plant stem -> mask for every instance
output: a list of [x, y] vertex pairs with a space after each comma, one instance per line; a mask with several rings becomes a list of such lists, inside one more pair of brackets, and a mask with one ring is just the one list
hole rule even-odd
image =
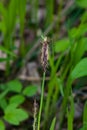
[[45, 73], [44, 71], [43, 76], [42, 87], [41, 94], [40, 107], [38, 118], [38, 129], [36, 130], [40, 130], [40, 125], [41, 115], [43, 102], [44, 93], [44, 89], [45, 77]]
[[70, 78], [71, 77], [69, 77], [67, 82], [64, 96], [63, 102], [61, 108], [60, 117], [59, 122], [60, 122], [59, 126], [59, 130], [63, 129], [62, 128], [62, 125], [64, 117], [66, 110], [68, 99], [70, 93], [72, 82]]

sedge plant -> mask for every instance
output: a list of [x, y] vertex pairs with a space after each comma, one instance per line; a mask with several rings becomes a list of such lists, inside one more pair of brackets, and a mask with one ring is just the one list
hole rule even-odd
[[40, 125], [41, 115], [43, 102], [44, 94], [44, 89], [45, 77], [47, 65], [48, 57], [48, 44], [47, 37], [43, 37], [42, 35], [43, 40], [41, 54], [41, 61], [43, 68], [44, 73], [43, 71], [43, 77], [42, 86], [41, 95], [40, 106], [38, 118], [38, 126], [37, 130], [40, 130]]

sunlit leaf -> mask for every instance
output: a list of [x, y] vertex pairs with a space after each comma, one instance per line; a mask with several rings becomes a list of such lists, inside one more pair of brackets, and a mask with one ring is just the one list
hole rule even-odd
[[20, 81], [16, 80], [11, 80], [13, 81], [10, 81], [5, 85], [9, 88], [7, 88], [9, 91], [18, 92], [18, 93], [21, 92], [22, 88], [22, 85]]
[[74, 80], [81, 77], [86, 76], [87, 76], [87, 58], [82, 59], [77, 65], [76, 65], [71, 74], [71, 79]]
[[24, 95], [27, 96], [34, 96], [35, 95], [37, 91], [37, 87], [35, 86], [29, 86], [25, 88], [23, 92]]
[[54, 118], [51, 124], [50, 130], [55, 130], [55, 126], [56, 118]]
[[85, 22], [85, 24], [81, 24], [79, 27], [75, 27], [70, 30], [69, 35], [73, 38], [77, 38], [83, 36], [87, 31], [87, 27], [86, 29], [87, 25]]
[[87, 8], [87, 0], [76, 0], [77, 5], [81, 6], [79, 7]]
[[27, 112], [20, 108], [16, 108], [16, 104], [11, 104], [5, 109], [5, 113], [4, 118], [8, 123], [15, 125], [19, 125], [20, 123], [21, 122], [27, 119], [28, 117], [28, 116]]
[[65, 38], [61, 40], [58, 40], [58, 41], [54, 43], [54, 48], [55, 52], [62, 52], [66, 50], [69, 46], [70, 44], [69, 39]]
[[5, 126], [3, 121], [1, 119], [0, 121], [0, 130], [5, 130]]
[[16, 96], [12, 96], [9, 101], [10, 105], [11, 103], [15, 103], [17, 106], [23, 103], [25, 99], [24, 96], [20, 95], [14, 95]]

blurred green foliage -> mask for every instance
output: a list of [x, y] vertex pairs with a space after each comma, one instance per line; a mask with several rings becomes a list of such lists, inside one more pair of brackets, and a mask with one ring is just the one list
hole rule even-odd
[[[0, 57], [0, 63], [5, 62], [6, 64], [4, 79], [5, 83], [4, 82], [0, 84], [0, 109], [4, 114], [0, 116], [0, 130], [5, 130], [5, 121], [13, 125], [20, 125], [20, 122], [27, 120], [30, 115], [28, 112], [21, 107], [21, 105], [26, 103], [26, 99], [34, 97], [37, 93], [37, 86], [29, 84], [24, 88], [21, 82], [15, 79], [8, 81], [13, 75], [11, 75], [17, 66], [17, 70], [23, 67], [22, 61], [26, 60], [27, 55], [32, 49], [32, 48], [36, 46], [36, 39], [38, 39], [39, 28], [41, 32], [46, 31], [48, 35], [51, 39], [57, 37], [49, 46], [52, 48], [52, 52], [49, 55], [49, 67], [48, 69], [50, 73], [50, 79], [46, 83], [46, 90], [47, 94], [44, 98], [43, 112], [42, 121], [43, 121], [41, 129], [45, 130], [47, 129], [54, 130], [57, 121], [56, 116], [57, 109], [60, 114], [58, 118], [59, 126], [59, 130], [62, 130], [63, 126], [63, 121], [66, 114], [67, 116], [67, 130], [74, 130], [74, 119], [75, 109], [73, 93], [73, 89], [72, 87], [74, 82], [80, 84], [80, 79], [77, 81], [75, 80], [83, 78], [87, 76], [87, 46], [87, 9], [86, 11], [87, 5], [87, 0], [76, 0], [66, 12], [65, 9], [63, 15], [62, 11], [65, 6], [64, 1], [60, 0], [60, 2], [58, 5], [59, 9], [56, 9], [56, 3], [54, 6], [54, 0], [46, 0], [44, 8], [45, 8], [45, 14], [44, 19], [41, 23], [43, 27], [40, 29], [40, 22], [38, 19], [38, 14], [40, 6], [38, 0], [31, 0], [33, 1], [25, 0], [10, 0], [6, 2], [2, 0], [0, 3], [0, 31], [3, 35], [3, 40], [1, 45], [0, 43], [0, 50], [6, 54], [7, 58]], [[26, 45], [26, 41], [24, 36], [25, 28], [31, 29], [35, 31], [34, 33], [35, 37], [33, 42], [31, 42], [31, 47]], [[14, 40], [15, 29], [17, 24], [20, 26], [19, 31], [20, 45], [18, 49], [18, 56], [14, 52], [15, 48], [16, 48]], [[84, 107], [83, 118], [83, 127], [79, 130], [85, 130], [87, 126], [87, 102]], [[32, 60], [36, 60], [38, 56], [37, 57], [39, 50], [39, 46], [38, 49], [33, 51], [33, 54], [29, 55]], [[26, 21], [27, 13], [27, 4], [29, 4], [31, 8], [30, 7], [29, 17]], [[60, 31], [62, 27], [65, 29], [65, 34], [61, 36], [62, 33]], [[11, 61], [16, 64], [13, 66], [11, 66]], [[55, 15], [58, 19], [55, 23]], [[74, 88], [76, 88], [76, 84], [74, 84]], [[77, 88], [78, 90], [81, 85]], [[40, 32], [39, 36], [42, 34]], [[34, 56], [36, 58], [31, 58]], [[70, 104], [70, 109], [68, 108]], [[32, 34], [31, 36], [33, 36], [33, 32]], [[21, 62], [19, 66], [20, 60]], [[83, 82], [82, 85], [83, 87]]]
[[[20, 108], [19, 108], [21, 104], [23, 104], [25, 101], [25, 97], [29, 96], [28, 97], [34, 96], [37, 92], [37, 87], [35, 86], [26, 86], [24, 90], [21, 83], [19, 82], [21, 81], [15, 80], [11, 80], [13, 81], [8, 82], [5, 84], [1, 84], [0, 86], [2, 89], [2, 91], [0, 95], [0, 108], [3, 110], [4, 114], [2, 117], [2, 119], [3, 119], [9, 123], [13, 124], [14, 125], [19, 125], [21, 121], [25, 120], [26, 119], [27, 119], [29, 114], [24, 109]], [[12, 96], [11, 95], [9, 99], [6, 98], [9, 93], [10, 93], [13, 92], [15, 93]], [[3, 128], [1, 130], [5, 129], [3, 127], [5, 126], [2, 126], [3, 125], [3, 123], [1, 120], [1, 125], [2, 123], [1, 127]]]

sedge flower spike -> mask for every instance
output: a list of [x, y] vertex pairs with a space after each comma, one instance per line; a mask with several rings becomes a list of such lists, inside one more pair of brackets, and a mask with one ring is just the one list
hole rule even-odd
[[46, 72], [47, 65], [49, 57], [48, 52], [49, 48], [48, 43], [49, 43], [47, 39], [47, 38], [46, 36], [43, 40], [42, 44], [41, 55], [41, 63], [43, 67], [44, 72]]

